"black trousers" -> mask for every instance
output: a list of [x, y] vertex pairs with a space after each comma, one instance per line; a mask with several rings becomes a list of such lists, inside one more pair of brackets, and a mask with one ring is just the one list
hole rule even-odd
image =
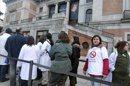
[[6, 79], [5, 78], [5, 77], [7, 73], [8, 69], [8, 65], [0, 65], [0, 80]]
[[70, 82], [70, 86], [75, 86], [77, 83], [77, 78], [72, 76], [69, 76]]
[[[22, 80], [21, 78], [21, 86], [28, 86], [28, 80]], [[31, 80], [31, 86], [32, 86], [32, 81], [34, 80]]]

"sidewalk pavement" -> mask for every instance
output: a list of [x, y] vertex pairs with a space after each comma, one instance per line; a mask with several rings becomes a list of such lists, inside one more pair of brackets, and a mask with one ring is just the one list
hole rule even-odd
[[[91, 86], [91, 82], [90, 81], [78, 78], [77, 79], [77, 85], [75, 86]], [[79, 74], [83, 75], [82, 68], [83, 70], [84, 62], [80, 62], [79, 65], [78, 70], [78, 74]], [[9, 86], [9, 82], [11, 81], [5, 81], [7, 82], [0, 83], [0, 86]], [[33, 86], [38, 86], [38, 82], [40, 82], [35, 80], [33, 83]], [[67, 79], [66, 86], [69, 86], [69, 79]], [[85, 57], [81, 57], [81, 59], [85, 60]], [[108, 86], [106, 85], [101, 85], [104, 86]]]

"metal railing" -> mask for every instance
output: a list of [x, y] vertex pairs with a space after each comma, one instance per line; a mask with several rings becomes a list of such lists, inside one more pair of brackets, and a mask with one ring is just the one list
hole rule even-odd
[[25, 19], [21, 20], [21, 23], [32, 22], [33, 18], [27, 18], [29, 19]]
[[18, 20], [16, 21], [12, 21], [10, 22], [11, 26], [13, 24], [18, 24], [19, 21]]
[[92, 32], [98, 34], [111, 38], [115, 37], [113, 36], [115, 35], [106, 31], [97, 29], [88, 25], [78, 23], [73, 27], [78, 28], [81, 30], [82, 29], [83, 30]]
[[[57, 71], [51, 70], [50, 67], [49, 67], [42, 65], [41, 65], [37, 63], [33, 63], [33, 61], [28, 61], [24, 60], [11, 57], [8, 57], [4, 55], [0, 54], [0, 56], [7, 58], [11, 60], [20, 61], [25, 62], [29, 64], [30, 64], [29, 73], [28, 86], [31, 86], [32, 70], [33, 65], [36, 65], [38, 67], [42, 67], [48, 69], [50, 69], [51, 72], [59, 73], [64, 74], [71, 76], [77, 77], [82, 79], [96, 82], [107, 85], [112, 86], [124, 86], [116, 83], [113, 83], [106, 81], [101, 80], [93, 78], [94, 77], [89, 77], [78, 74], [73, 73], [69, 72], [67, 72], [67, 73], [61, 70], [60, 72], [59, 70]], [[80, 60], [81, 62], [85, 62], [85, 60]]]

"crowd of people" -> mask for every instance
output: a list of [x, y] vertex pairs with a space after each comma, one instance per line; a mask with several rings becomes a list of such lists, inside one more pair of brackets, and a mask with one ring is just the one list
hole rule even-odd
[[[20, 59], [28, 61], [32, 61], [35, 63], [37, 63], [51, 68], [47, 69], [42, 67], [38, 67], [34, 64], [32, 70], [31, 85], [33, 81], [34, 80], [40, 76], [40, 82], [37, 86], [65, 86], [65, 83], [67, 79], [68, 75], [64, 74], [71, 72], [77, 74], [78, 72], [79, 61], [81, 48], [80, 41], [79, 37], [75, 36], [73, 37], [73, 41], [71, 44], [67, 33], [65, 31], [61, 31], [58, 36], [58, 40], [54, 43], [52, 39], [52, 34], [50, 33], [41, 36], [38, 43], [35, 43], [33, 36], [24, 37], [22, 34], [21, 28], [16, 29], [16, 31], [13, 35], [12, 29], [8, 28], [0, 35], [0, 54], [7, 56], [7, 57]], [[108, 57], [108, 52], [106, 47], [103, 43], [101, 37], [98, 35], [94, 35], [91, 40], [91, 46], [87, 53], [86, 57], [86, 61], [83, 68], [83, 74], [93, 78], [102, 80], [106, 80], [106, 79], [111, 82], [122, 84], [122, 86], [130, 86], [130, 78], [129, 74], [130, 72], [129, 68], [130, 62], [130, 57], [128, 52], [129, 48], [129, 43], [126, 41], [120, 41], [116, 44], [115, 49]], [[0, 82], [4, 82], [8, 80], [10, 80], [10, 86], [16, 86], [16, 79], [17, 71], [19, 71], [18, 79], [19, 85], [20, 86], [28, 86], [29, 72], [30, 65], [26, 62], [18, 61], [6, 58], [2, 56], [0, 56]], [[69, 76], [69, 85], [72, 86], [76, 86], [77, 82], [77, 78], [73, 76]], [[101, 83], [96, 83], [98, 82], [91, 81], [92, 86], [101, 86]], [[9, 79], [5, 76], [9, 71]], [[87, 45], [82, 45], [85, 46]]]

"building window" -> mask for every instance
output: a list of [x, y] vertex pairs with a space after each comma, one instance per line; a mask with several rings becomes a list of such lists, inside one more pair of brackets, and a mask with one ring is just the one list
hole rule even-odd
[[91, 21], [92, 19], [92, 9], [88, 9], [86, 12], [86, 17], [85, 22], [87, 23]]
[[67, 3], [64, 2], [60, 3], [58, 9], [59, 7], [58, 12], [59, 13], [65, 13], [66, 15], [66, 4]]
[[70, 10], [69, 23], [72, 24], [76, 24], [78, 21], [78, 14], [79, 8], [78, 10], [79, 6], [79, 2], [71, 2], [70, 5]]
[[39, 12], [42, 12], [43, 11], [43, 7], [40, 7], [39, 10]]
[[93, 0], [86, 0], [86, 3], [93, 2]]
[[88, 49], [89, 47], [89, 43], [88, 42], [84, 42], [82, 43], [83, 49]]
[[11, 13], [10, 21], [15, 21], [15, 18], [16, 16], [14, 12], [12, 15]]
[[130, 41], [130, 34], [127, 34], [127, 40], [125, 41]]
[[48, 32], [48, 30], [39, 30], [38, 32], [37, 30], [36, 41], [37, 43], [42, 35], [46, 35]]
[[52, 18], [52, 16], [55, 12], [55, 5], [50, 5], [49, 8], [49, 18]]
[[126, 32], [124, 33], [125, 35], [124, 37], [125, 41], [128, 41], [130, 44], [130, 32]]
[[30, 35], [30, 31], [23, 31], [23, 35], [26, 37]]
[[41, 0], [42, 3], [44, 0]]

